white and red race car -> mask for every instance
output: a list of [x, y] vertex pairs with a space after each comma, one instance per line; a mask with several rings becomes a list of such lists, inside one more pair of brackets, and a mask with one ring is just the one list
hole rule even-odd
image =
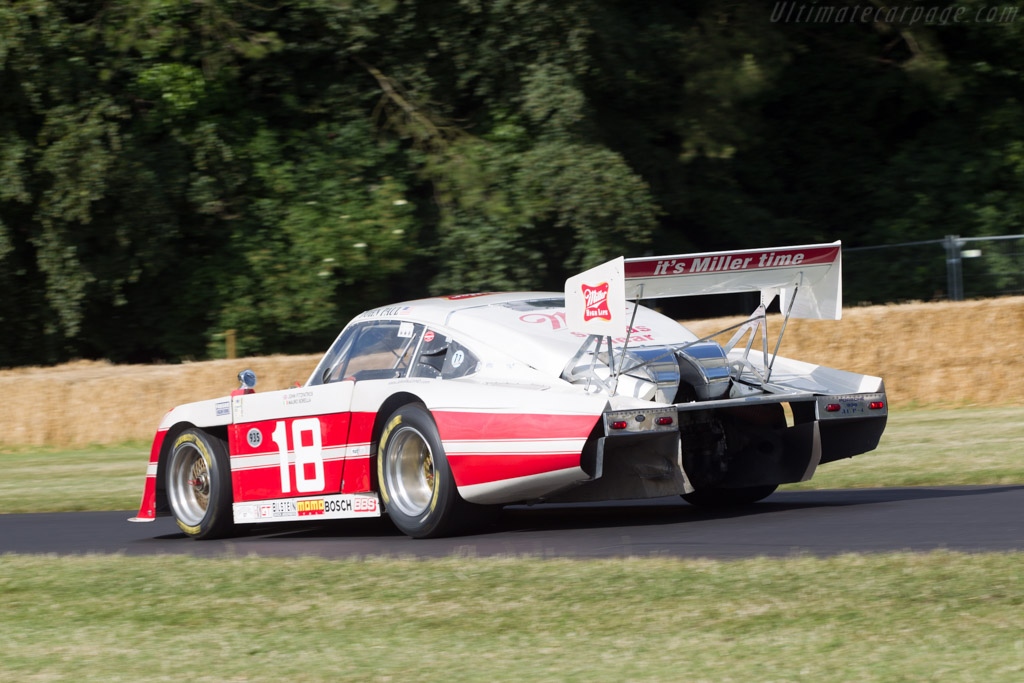
[[[366, 311], [346, 326], [302, 387], [256, 394], [251, 371], [240, 372], [242, 387], [228, 396], [179, 406], [166, 414], [154, 438], [138, 522], [172, 513], [183, 532], [198, 539], [228, 535], [235, 525], [388, 515], [400, 530], [415, 538], [466, 532], [496, 506], [513, 503], [609, 500], [681, 495], [690, 503], [712, 505], [750, 503], [769, 495], [779, 484], [808, 480], [819, 465], [875, 449], [886, 424], [887, 410], [883, 380], [776, 356], [781, 335], [770, 353], [764, 308], [778, 295], [786, 323], [790, 317], [838, 319], [841, 313], [841, 245], [829, 244], [614, 260], [567, 280], [564, 293], [489, 293], [424, 299]], [[725, 344], [698, 337], [674, 321], [635, 302], [648, 299], [741, 291], [760, 292], [762, 303]]]

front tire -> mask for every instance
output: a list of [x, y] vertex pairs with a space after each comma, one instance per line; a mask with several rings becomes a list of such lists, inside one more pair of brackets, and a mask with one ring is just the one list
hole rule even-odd
[[231, 498], [230, 468], [227, 447], [224, 440], [198, 429], [193, 428], [183, 432], [174, 440], [168, 460], [166, 482], [168, 500], [174, 517], [180, 529], [186, 534], [197, 539], [210, 539], [228, 535], [233, 529]]
[[705, 488], [681, 495], [686, 502], [696, 506], [714, 508], [732, 507], [748, 505], [760, 501], [773, 493], [779, 485], [765, 485], [761, 486], [738, 488]]
[[426, 538], [450, 535], [462, 529], [467, 521], [468, 505], [459, 495], [433, 419], [425, 407], [417, 404], [407, 404], [394, 412], [386, 421], [378, 450], [378, 482], [387, 513], [396, 527], [404, 533], [415, 538]]

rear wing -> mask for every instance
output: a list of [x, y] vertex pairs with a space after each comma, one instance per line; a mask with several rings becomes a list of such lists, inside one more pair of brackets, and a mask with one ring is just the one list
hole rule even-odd
[[842, 308], [841, 241], [834, 243], [624, 259], [620, 257], [568, 279], [565, 286], [567, 327], [571, 330], [591, 335], [621, 335], [628, 324], [625, 302], [629, 300], [744, 292], [760, 292], [762, 306], [767, 306], [778, 294], [781, 308], [787, 317], [839, 320]]

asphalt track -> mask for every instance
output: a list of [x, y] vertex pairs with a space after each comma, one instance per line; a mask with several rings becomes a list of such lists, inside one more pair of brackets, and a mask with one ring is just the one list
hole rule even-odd
[[76, 554], [90, 553], [221, 555], [356, 557], [385, 555], [418, 557], [524, 555], [583, 558], [654, 555], [693, 558], [733, 558], [803, 554], [821, 556], [850, 552], [925, 551], [941, 549], [975, 552], [1024, 550], [1024, 485], [861, 489], [778, 492], [760, 503], [740, 511], [705, 511], [673, 498], [595, 504], [518, 506], [508, 507], [480, 533], [456, 538], [413, 540], [398, 533], [386, 518], [381, 519], [244, 527], [244, 536], [214, 541], [192, 541], [179, 532], [172, 518], [161, 518], [151, 523], [128, 523], [129, 511], [19, 514], [0, 515], [0, 552]]

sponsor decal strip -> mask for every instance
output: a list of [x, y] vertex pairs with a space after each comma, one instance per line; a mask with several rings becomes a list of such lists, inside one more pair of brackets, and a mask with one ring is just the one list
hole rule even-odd
[[743, 271], [755, 271], [765, 269], [792, 268], [833, 264], [841, 253], [838, 246], [801, 248], [802, 247], [701, 254], [677, 258], [663, 257], [630, 259], [625, 262], [625, 275], [626, 279], [635, 278]]
[[354, 493], [253, 501], [233, 504], [233, 515], [235, 524], [283, 522], [310, 519], [338, 519], [364, 517], [379, 517], [382, 511], [376, 493]]

